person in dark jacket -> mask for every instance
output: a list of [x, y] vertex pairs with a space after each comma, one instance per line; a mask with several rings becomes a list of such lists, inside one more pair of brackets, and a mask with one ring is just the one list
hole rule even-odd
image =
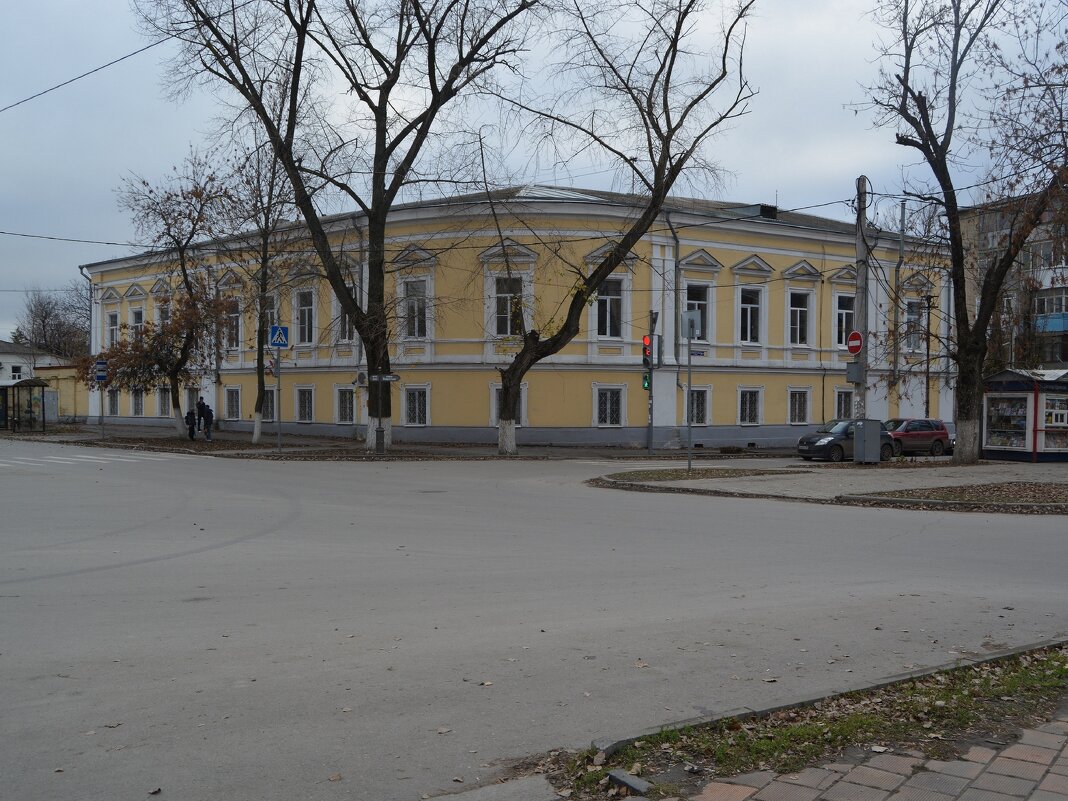
[[197, 413], [196, 416], [196, 426], [197, 430], [201, 430], [203, 426], [204, 416], [204, 412], [207, 407], [203, 396], [200, 396], [196, 406]]
[[196, 415], [192, 409], [187, 411], [184, 419], [188, 429], [188, 435], [190, 440], [194, 440], [195, 436], [197, 421]]
[[214, 413], [210, 406], [204, 403], [203, 416], [203, 428], [207, 441], [212, 441], [212, 426], [214, 418]]

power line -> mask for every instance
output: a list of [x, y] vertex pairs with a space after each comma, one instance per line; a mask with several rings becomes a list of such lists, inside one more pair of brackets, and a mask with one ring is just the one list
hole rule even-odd
[[141, 48], [81, 74], [1, 108], [0, 113], [2, 113], [47, 94], [130, 58], [168, 41], [172, 37], [167, 37], [151, 43]]

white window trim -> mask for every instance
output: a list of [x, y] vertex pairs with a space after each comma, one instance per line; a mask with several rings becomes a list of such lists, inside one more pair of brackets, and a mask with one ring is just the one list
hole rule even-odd
[[[352, 336], [349, 338], [342, 337], [343, 329], [346, 324], [343, 308], [335, 293], [331, 292], [332, 300], [331, 306], [335, 329], [334, 344], [345, 346], [354, 344], [359, 339], [359, 335], [352, 324]], [[359, 286], [352, 284], [346, 284], [356, 299], [360, 297], [360, 293]]]
[[[315, 423], [315, 405], [316, 401], [314, 384], [298, 384], [293, 387], [292, 400], [293, 398], [293, 418], [296, 423], [300, 425], [306, 425]], [[300, 413], [300, 406], [299, 399], [301, 390], [307, 390], [311, 391], [311, 402], [312, 420], [303, 420], [299, 419]]]
[[[404, 427], [417, 428], [424, 428], [432, 426], [431, 413], [432, 406], [431, 399], [431, 384], [428, 382], [416, 384], [406, 384], [402, 385], [400, 395], [402, 406], [402, 419]], [[407, 398], [408, 390], [425, 390], [425, 415], [426, 419], [425, 423], [409, 423], [407, 412]]]
[[[795, 386], [791, 385], [787, 387], [786, 411], [787, 425], [802, 426], [810, 425], [812, 421], [812, 386]], [[806, 420], [798, 422], [790, 420], [791, 412], [791, 406], [790, 399], [792, 393], [803, 393], [806, 397], [805, 409], [806, 413]]]
[[[628, 388], [627, 384], [593, 382], [592, 387], [592, 428], [625, 428], [629, 425], [627, 411], [628, 405]], [[598, 414], [599, 408], [598, 402], [600, 390], [620, 390], [620, 424], [603, 424], [599, 422]]]
[[[765, 393], [765, 387], [762, 385], [739, 385], [736, 390], [736, 401], [735, 406], [736, 420], [736, 424], [740, 426], [751, 427], [763, 425], [764, 421]], [[758, 393], [757, 412], [757, 422], [743, 422], [741, 419], [741, 406], [740, 402], [741, 394], [745, 391], [754, 391]]]
[[[293, 323], [290, 342], [292, 347], [310, 348], [315, 347], [319, 344], [318, 329], [318, 292], [316, 287], [305, 287], [294, 288], [292, 296], [292, 318]], [[312, 339], [308, 341], [300, 340], [301, 332], [300, 311], [301, 307], [299, 302], [300, 294], [308, 291], [312, 294], [311, 317], [311, 329]]]
[[[901, 335], [903, 340], [902, 351], [913, 354], [922, 352], [925, 347], [925, 338], [927, 334], [925, 322], [925, 304], [922, 298], [904, 297], [902, 301], [903, 306], [902, 310], [903, 314]], [[917, 324], [915, 331], [910, 329], [910, 321], [908, 310], [909, 304], [915, 304], [919, 309], [919, 313], [915, 320]]]
[[[145, 394], [143, 390], [131, 390], [130, 395], [130, 411], [132, 417], [145, 417], [144, 410]], [[140, 393], [141, 412], [137, 413], [136, 402], [136, 397]]]
[[[735, 300], [735, 341], [740, 347], [752, 348], [765, 346], [767, 337], [767, 294], [765, 285], [749, 283], [740, 283], [737, 288]], [[754, 341], [741, 339], [742, 295], [742, 290], [756, 290], [759, 294], [758, 313], [759, 317], [757, 333], [758, 339]]]
[[[135, 332], [138, 330], [142, 330], [147, 319], [144, 306], [139, 305], [137, 306], [133, 306], [128, 309], [128, 322], [131, 332]], [[140, 326], [135, 321], [134, 316], [135, 312], [140, 312], [141, 320]]]
[[[490, 416], [489, 421], [490, 426], [495, 427], [499, 425], [499, 411], [497, 401], [497, 394], [502, 388], [502, 383], [497, 382], [489, 385]], [[517, 427], [529, 426], [528, 413], [528, 382], [521, 382], [520, 395], [521, 419], [516, 421]]]
[[[787, 286], [785, 294], [785, 328], [784, 333], [787, 346], [793, 349], [809, 350], [814, 348], [815, 335], [814, 324], [817, 315], [815, 306], [817, 301], [815, 292], [810, 289]], [[807, 322], [805, 332], [807, 341], [803, 343], [792, 343], [792, 313], [791, 294], [802, 294], [808, 297], [807, 312]]]
[[[685, 311], [689, 311], [688, 306], [687, 291], [691, 286], [704, 287], [708, 290], [706, 302], [706, 328], [702, 332], [701, 336], [695, 338], [693, 341], [708, 344], [713, 344], [715, 339], [714, 335], [715, 329], [715, 291], [716, 285], [710, 281], [687, 280], [683, 289], [682, 303]], [[686, 340], [686, 332], [682, 330], [681, 337]]]
[[[231, 315], [229, 313], [226, 315], [225, 326], [223, 333], [223, 350], [231, 352], [237, 352], [242, 350], [242, 345], [244, 333], [244, 316], [240, 308], [236, 311], [237, 322], [236, 344], [232, 346], [229, 343], [229, 323]], [[226, 298], [236, 300], [236, 298]]]
[[[334, 408], [333, 412], [334, 422], [337, 425], [355, 425], [358, 421], [357, 396], [356, 387], [350, 383], [335, 383], [333, 386], [333, 396]], [[340, 391], [348, 391], [352, 393], [352, 419], [347, 421], [340, 420]]]
[[[410, 342], [425, 342], [434, 339], [434, 326], [435, 322], [433, 310], [434, 286], [433, 275], [428, 272], [408, 275], [398, 281], [398, 296], [400, 307], [398, 317], [398, 334], [400, 339]], [[422, 281], [425, 285], [425, 313], [426, 336], [407, 336], [407, 317], [406, 284]]]
[[834, 412], [831, 419], [839, 418], [838, 411], [838, 402], [840, 394], [848, 393], [850, 396], [850, 412], [846, 417], [853, 417], [853, 413], [856, 401], [856, 395], [854, 387], [834, 386]]
[[520, 270], [514, 269], [510, 270], [502, 269], [500, 265], [487, 266], [484, 272], [484, 322], [487, 340], [504, 340], [515, 339], [518, 335], [513, 334], [507, 335], [496, 333], [496, 278], [519, 278], [522, 282], [523, 316], [524, 326], [528, 331], [533, 323], [534, 303], [534, 272], [532, 266], [527, 269]]
[[[831, 341], [834, 342], [834, 347], [839, 350], [846, 350], [848, 337], [850, 331], [856, 328], [857, 312], [855, 298], [855, 292], [834, 292], [832, 299], [831, 330]], [[845, 331], [841, 342], [837, 340], [838, 328], [838, 319], [840, 312], [838, 305], [838, 299], [841, 297], [849, 297], [854, 299], [854, 307], [852, 313], [852, 317], [853, 321], [850, 330]]]
[[[116, 389], [109, 389], [105, 391], [105, 416], [110, 416], [112, 417], [119, 416], [121, 400], [121, 393]], [[112, 403], [112, 398], [116, 399], [114, 405]]]
[[[116, 307], [111, 309], [105, 309], [103, 317], [104, 323], [104, 339], [105, 349], [118, 343], [121, 339], [121, 314]], [[111, 335], [113, 328], [110, 323], [110, 318], [114, 315], [115, 323], [114, 330], [115, 334], [113, 340]]]
[[[611, 273], [606, 280], [620, 281], [620, 336], [602, 335], [598, 333], [600, 321], [599, 308], [599, 300], [596, 296], [590, 311], [590, 332], [593, 338], [600, 341], [623, 342], [629, 339], [631, 331], [630, 321], [632, 317], [631, 312], [632, 281], [630, 273]], [[526, 285], [524, 283], [524, 295]]]
[[[242, 389], [240, 385], [224, 385], [222, 389], [223, 406], [222, 411], [222, 419], [235, 421], [243, 419], [241, 413], [243, 407], [242, 400]], [[228, 400], [228, 393], [233, 390], [236, 390], [238, 394], [238, 417], [229, 417]]]
[[684, 394], [683, 424], [689, 424], [689, 419], [690, 409], [689, 398], [691, 389], [695, 392], [703, 392], [705, 395], [705, 423], [693, 422], [691, 426], [698, 427], [706, 427], [712, 425], [712, 402], [713, 384], [687, 386], [683, 384]]
[[[155, 391], [157, 417], [162, 418], [172, 417], [172, 413], [170, 391], [169, 387], [160, 387]], [[161, 398], [165, 402], [161, 405]]]
[[[276, 325], [280, 323], [279, 312], [279, 306], [280, 300], [277, 292], [268, 292], [264, 294], [264, 298], [271, 298], [273, 302], [273, 322], [270, 320], [266, 320], [265, 339], [269, 338], [270, 334], [270, 325], [274, 324]], [[258, 316], [256, 322], [257, 328], [260, 322], [259, 316], [262, 316], [264, 310], [259, 307], [260, 300], [258, 294], [256, 298], [255, 312]]]

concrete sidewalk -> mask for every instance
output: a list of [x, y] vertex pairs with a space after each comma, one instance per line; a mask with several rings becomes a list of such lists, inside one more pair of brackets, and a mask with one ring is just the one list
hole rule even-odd
[[819, 500], [832, 500], [839, 497], [918, 488], [1023, 482], [1068, 483], [1068, 463], [985, 462], [969, 466], [953, 466], [948, 458], [917, 462], [918, 467], [876, 466], [816, 466], [793, 459], [737, 459], [715, 465], [700, 464], [695, 467], [718, 467], [744, 469], [774, 470], [772, 474], [689, 480], [642, 482], [650, 488], [671, 488], [755, 497]]

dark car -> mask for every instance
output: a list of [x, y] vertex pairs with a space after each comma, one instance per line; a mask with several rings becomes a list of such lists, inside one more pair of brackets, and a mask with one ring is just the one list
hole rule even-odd
[[896, 418], [885, 421], [884, 425], [890, 433], [894, 446], [894, 455], [923, 453], [938, 456], [952, 452], [955, 439], [941, 420], [921, 418]]
[[[824, 459], [833, 462], [840, 462], [847, 458], [852, 459], [854, 455], [854, 433], [857, 419], [835, 419], [826, 422], [818, 428], [815, 433], [802, 436], [797, 442], [797, 453], [803, 460]], [[880, 430], [880, 460], [890, 459], [893, 454], [893, 446], [891, 438], [884, 425]]]

